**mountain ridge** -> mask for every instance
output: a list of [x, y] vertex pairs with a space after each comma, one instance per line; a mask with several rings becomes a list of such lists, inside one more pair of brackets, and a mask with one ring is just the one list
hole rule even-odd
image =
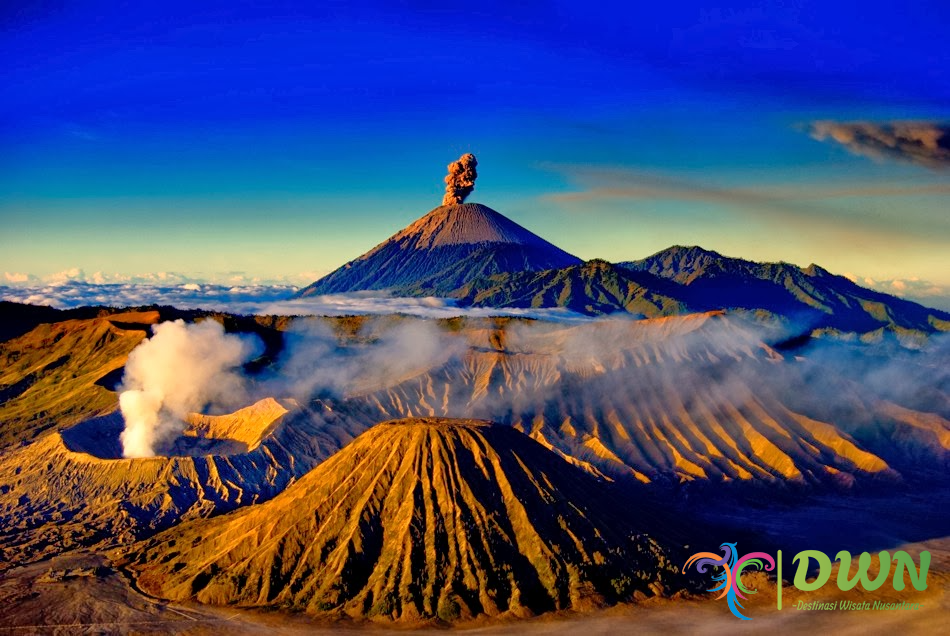
[[501, 273], [477, 279], [449, 292], [464, 307], [511, 307], [522, 308], [558, 306], [585, 314], [605, 314], [624, 312], [641, 317], [652, 318], [689, 313], [689, 306], [669, 294], [673, 286], [658, 277], [648, 273], [631, 272], [603, 260], [595, 259], [581, 264], [559, 269], [536, 272]]
[[621, 268], [651, 274], [679, 285], [677, 297], [696, 311], [723, 309], [765, 310], [808, 325], [810, 329], [830, 328], [861, 333], [873, 331], [885, 326], [929, 332], [950, 331], [950, 313], [928, 307], [891, 295], [862, 287], [844, 276], [836, 275], [815, 263], [803, 268], [787, 262], [761, 263], [730, 257], [696, 246], [673, 246], [643, 259], [616, 263]]

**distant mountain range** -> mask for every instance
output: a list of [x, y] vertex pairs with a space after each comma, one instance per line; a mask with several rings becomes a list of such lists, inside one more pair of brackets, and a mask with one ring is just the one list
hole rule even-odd
[[[31, 629], [65, 624], [34, 619], [40, 606], [73, 611], [90, 625], [121, 626], [113, 607], [93, 616], [75, 600], [79, 588], [108, 602], [143, 592], [174, 614], [172, 630], [193, 622], [196, 603], [274, 610], [302, 611], [358, 627], [364, 619], [430, 627], [593, 609], [708, 589], [708, 580], [683, 571], [684, 556], [712, 536], [761, 545], [767, 525], [781, 532], [811, 494], [848, 493], [847, 515], [915, 494], [919, 502], [945, 490], [950, 468], [950, 397], [946, 339], [930, 333], [950, 328], [950, 315], [866, 289], [816, 266], [751, 263], [694, 247], [675, 247], [633, 263], [583, 262], [485, 206], [456, 204], [438, 208], [382, 244], [301, 292], [305, 295], [358, 291], [451, 297], [462, 307], [560, 307], [592, 316], [620, 313], [640, 320], [539, 321], [513, 317], [244, 316], [171, 307], [51, 309], [0, 302], [0, 591], [2, 624]], [[215, 407], [180, 414], [153, 457], [124, 458], [119, 392], [154, 324], [217, 320], [227, 332], [259, 337], [256, 357], [239, 368], [244, 388], [231, 413]], [[921, 517], [887, 506], [900, 538], [919, 531]], [[836, 518], [806, 513], [809, 533], [818, 519], [844, 537]], [[186, 373], [192, 361], [166, 361], [169, 372]], [[931, 508], [937, 538], [948, 534]], [[53, 590], [67, 602], [49, 602], [42, 591]], [[237, 615], [228, 610], [215, 619], [223, 625]], [[793, 336], [773, 324], [797, 325]]]
[[950, 314], [860, 286], [813, 264], [805, 268], [787, 263], [758, 263], [729, 257], [698, 247], [674, 246], [641, 260], [612, 264], [602, 260], [584, 262], [480, 203], [438, 207], [378, 246], [300, 291], [299, 297], [362, 291], [385, 291], [397, 296], [454, 298], [462, 306], [501, 308], [566, 308], [585, 315], [627, 314], [650, 318], [712, 310], [743, 310], [782, 319], [804, 330], [825, 329], [864, 333], [882, 329], [928, 333], [950, 330]]

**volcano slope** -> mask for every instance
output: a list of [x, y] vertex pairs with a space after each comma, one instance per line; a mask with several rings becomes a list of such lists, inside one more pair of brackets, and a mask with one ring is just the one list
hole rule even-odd
[[652, 275], [673, 287], [659, 287], [694, 310], [739, 309], [768, 312], [819, 328], [832, 328], [850, 332], [872, 332], [883, 327], [901, 332], [933, 333], [950, 331], [950, 314], [893, 296], [860, 286], [848, 278], [834, 274], [815, 264], [801, 267], [788, 263], [759, 263], [730, 257], [696, 246], [673, 246], [641, 260], [617, 263], [619, 268], [632, 272]]
[[[809, 361], [786, 356], [765, 344], [752, 324], [718, 312], [644, 321], [608, 320], [578, 325], [511, 322], [502, 328], [462, 330], [471, 345], [464, 356], [412, 378], [370, 391], [352, 393], [337, 409], [356, 407], [379, 420], [411, 416], [459, 416], [489, 419], [514, 426], [536, 440], [575, 459], [589, 462], [611, 475], [627, 474], [643, 482], [749, 484], [786, 488], [821, 486], [849, 487], [858, 482], [891, 482], [899, 478], [890, 461], [920, 465], [913, 453], [924, 450], [933, 465], [942, 466], [950, 447], [946, 434], [950, 421], [921, 409], [928, 407], [911, 400], [895, 410], [855, 383], [839, 379], [833, 391], [809, 381]], [[811, 394], [811, 400], [794, 399], [795, 390]], [[821, 407], [826, 401], [838, 405], [836, 410]]]
[[105, 385], [105, 380], [120, 373], [129, 353], [146, 338], [150, 325], [159, 321], [158, 312], [127, 312], [99, 318], [67, 320], [48, 324], [40, 324], [26, 334], [7, 342], [0, 343], [0, 437], [0, 449], [34, 438], [52, 428], [63, 428], [94, 416], [107, 414], [115, 409], [115, 396]]
[[616, 505], [602, 481], [578, 469], [514, 429], [481, 421], [422, 418], [386, 422], [376, 425], [273, 500], [212, 519], [186, 523], [146, 541], [129, 555], [140, 588], [149, 593], [169, 599], [247, 606], [269, 606], [358, 617], [385, 617], [407, 621], [438, 618], [448, 621], [481, 615], [526, 614], [566, 608], [579, 609], [631, 599], [637, 594], [660, 594], [683, 583], [677, 568], [670, 560], [670, 551], [645, 534], [651, 512], [648, 506], [635, 510]]
[[580, 259], [555, 246], [489, 207], [475, 203], [444, 205], [434, 209], [368, 252], [337, 269], [299, 292], [300, 297], [358, 291], [389, 289], [399, 294], [412, 296], [442, 294], [462, 286], [474, 279], [503, 272], [538, 271], [580, 264]]
[[[123, 376], [123, 367], [130, 352], [147, 338], [154, 324], [168, 320], [183, 319], [189, 322], [212, 319], [222, 323], [228, 332], [252, 333], [263, 341], [268, 356], [281, 347], [281, 331], [291, 322], [287, 317], [240, 316], [197, 310], [180, 310], [170, 307], [144, 307], [132, 309], [85, 307], [68, 310], [59, 310], [0, 302], [0, 324], [12, 328], [14, 337], [0, 338], [0, 451], [37, 439], [48, 431], [60, 431], [91, 418], [111, 414], [117, 407], [115, 391]], [[9, 330], [0, 328], [0, 336], [9, 335]]]

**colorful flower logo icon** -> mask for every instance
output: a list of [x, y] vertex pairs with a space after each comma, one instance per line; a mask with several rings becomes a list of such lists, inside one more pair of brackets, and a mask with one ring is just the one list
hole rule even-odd
[[726, 597], [731, 612], [737, 617], [743, 620], [752, 620], [738, 611], [744, 607], [738, 599], [746, 599], [745, 594], [754, 594], [757, 590], [751, 590], [743, 586], [741, 579], [742, 570], [749, 566], [762, 570], [772, 571], [775, 567], [775, 561], [771, 555], [760, 552], [754, 552], [737, 559], [736, 543], [724, 543], [719, 546], [724, 552], [723, 557], [711, 552], [700, 552], [692, 555], [687, 561], [683, 569], [687, 569], [694, 563], [698, 572], [705, 573], [709, 567], [721, 568], [721, 572], [713, 573], [712, 580], [721, 583], [708, 591], [722, 591], [717, 600]]

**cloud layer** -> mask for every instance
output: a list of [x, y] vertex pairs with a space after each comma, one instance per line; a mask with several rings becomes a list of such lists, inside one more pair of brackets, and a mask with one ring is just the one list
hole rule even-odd
[[812, 124], [810, 132], [813, 138], [820, 141], [833, 141], [843, 146], [853, 153], [879, 160], [892, 159], [908, 162], [934, 169], [950, 169], [950, 124], [933, 122], [901, 122], [879, 123], [819, 121]]
[[[761, 183], [740, 186], [719, 181], [715, 175], [702, 176], [666, 171], [632, 169], [622, 166], [557, 164], [547, 163], [544, 168], [560, 174], [576, 188], [572, 191], [551, 193], [542, 198], [570, 210], [587, 214], [593, 204], [607, 204], [619, 207], [637, 201], [683, 201], [674, 214], [650, 217], [652, 207], [631, 208], [640, 220], [662, 225], [653, 229], [669, 234], [676, 242], [682, 241], [683, 231], [703, 227], [704, 233], [689, 240], [705, 245], [705, 234], [731, 240], [736, 234], [722, 229], [736, 222], [733, 215], [772, 225], [764, 240], [775, 241], [774, 231], [782, 232], [786, 245], [793, 230], [796, 241], [807, 240], [804, 258], [815, 259], [815, 242], [822, 242], [822, 251], [832, 256], [822, 259], [833, 267], [836, 259], [842, 257], [842, 242], [895, 251], [941, 248], [950, 234], [950, 222], [945, 214], [927, 207], [908, 207], [899, 214], [882, 214], [879, 209], [901, 205], [904, 197], [930, 196], [934, 198], [950, 196], [950, 183], [934, 174], [912, 180], [891, 179], [886, 181], [808, 182], [794, 185]], [[676, 224], [677, 219], [688, 222], [676, 236], [667, 229]]]
[[9, 286], [0, 286], [0, 300], [55, 307], [62, 309], [83, 306], [98, 305], [119, 307], [158, 304], [187, 308], [221, 309], [253, 303], [268, 303], [288, 299], [298, 288], [294, 286], [268, 285], [248, 285], [226, 286], [203, 283], [186, 283], [165, 285], [133, 283], [113, 284], [101, 284], [89, 283], [78, 280], [68, 280], [60, 283], [32, 284]]
[[6, 271], [0, 279], [0, 284], [19, 286], [63, 285], [69, 283], [85, 283], [99, 285], [141, 284], [163, 286], [207, 283], [219, 286], [282, 286], [295, 289], [299, 286], [306, 285], [328, 273], [324, 271], [308, 271], [289, 276], [278, 276], [270, 278], [251, 275], [243, 271], [232, 271], [192, 274], [165, 271], [130, 274], [96, 271], [90, 274], [81, 268], [74, 267], [41, 276], [28, 273]]
[[410, 315], [439, 318], [459, 316], [515, 316], [562, 321], [583, 321], [589, 318], [562, 308], [538, 309], [517, 309], [463, 308], [457, 306], [453, 300], [433, 297], [421, 298], [387, 297], [378, 292], [330, 295], [298, 299], [291, 298], [298, 287], [283, 285], [254, 285], [224, 286], [205, 283], [188, 283], [173, 285], [135, 284], [94, 284], [73, 280], [58, 284], [0, 286], [0, 300], [55, 307], [60, 309], [96, 305], [123, 307], [149, 305], [169, 305], [183, 309], [208, 309], [240, 314], [271, 315], [336, 315], [401, 313]]

